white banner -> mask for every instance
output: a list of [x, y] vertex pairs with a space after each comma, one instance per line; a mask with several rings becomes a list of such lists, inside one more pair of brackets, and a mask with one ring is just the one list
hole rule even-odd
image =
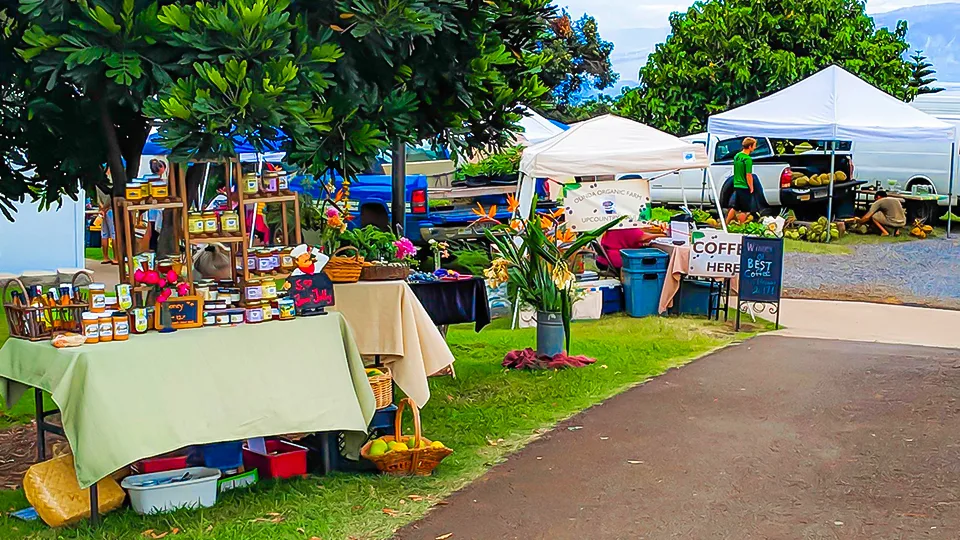
[[637, 228], [650, 221], [650, 189], [648, 180], [640, 179], [627, 180], [591, 182], [565, 188], [564, 203], [566, 210], [566, 223], [569, 229], [578, 232], [592, 231], [622, 216], [628, 217], [615, 227], [621, 229]]
[[688, 274], [692, 276], [724, 278], [735, 277], [739, 272], [742, 243], [742, 235], [712, 229], [696, 230], [692, 233], [693, 241], [689, 262]]

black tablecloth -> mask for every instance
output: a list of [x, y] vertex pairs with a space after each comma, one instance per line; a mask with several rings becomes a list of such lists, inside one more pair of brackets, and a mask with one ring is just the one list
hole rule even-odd
[[467, 280], [408, 283], [436, 326], [473, 322], [478, 332], [490, 322], [490, 313], [485, 284], [484, 280], [477, 278]]

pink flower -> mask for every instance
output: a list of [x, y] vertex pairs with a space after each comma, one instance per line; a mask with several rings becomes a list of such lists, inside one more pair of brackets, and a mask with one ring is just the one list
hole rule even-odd
[[167, 272], [166, 276], [166, 280], [169, 282], [176, 282], [178, 278], [178, 276], [175, 271], [171, 269]]
[[156, 285], [160, 280], [158, 272], [154, 270], [150, 270], [145, 272], [143, 278], [143, 282], [149, 285]]
[[167, 280], [163, 278], [159, 278], [158, 282], [156, 284], [157, 286], [162, 288], [167, 286]]
[[402, 238], [394, 242], [397, 252], [396, 257], [399, 259], [405, 259], [409, 257], [415, 256], [418, 250], [408, 238]]
[[168, 300], [172, 294], [171, 290], [167, 289], [158, 294], [157, 300], [160, 302], [164, 302]]
[[329, 208], [326, 212], [326, 217], [331, 218], [335, 217], [339, 215], [339, 212], [334, 208]]
[[189, 286], [185, 283], [181, 283], [177, 285], [177, 291], [180, 296], [186, 296], [189, 292]]
[[135, 281], [139, 282], [143, 282], [144, 281], [145, 273], [142, 269], [137, 269], [134, 274]]

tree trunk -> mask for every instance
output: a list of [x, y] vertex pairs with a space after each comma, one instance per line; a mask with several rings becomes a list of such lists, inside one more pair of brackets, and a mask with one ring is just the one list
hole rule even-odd
[[109, 109], [109, 102], [97, 95], [94, 99], [98, 102], [100, 122], [107, 145], [107, 160], [110, 172], [112, 186], [111, 191], [114, 196], [123, 196], [128, 177], [125, 169], [123, 165], [123, 158], [116, 131], [116, 127]]

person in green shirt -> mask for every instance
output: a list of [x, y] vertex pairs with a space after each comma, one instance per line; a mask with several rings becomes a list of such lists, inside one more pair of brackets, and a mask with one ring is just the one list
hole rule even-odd
[[755, 176], [752, 172], [753, 168], [753, 161], [750, 154], [756, 149], [757, 142], [754, 138], [748, 137], [742, 140], [742, 150], [734, 157], [733, 164], [734, 171], [733, 182], [734, 192], [727, 218], [728, 223], [732, 221], [736, 212], [754, 212], [754, 188]]

